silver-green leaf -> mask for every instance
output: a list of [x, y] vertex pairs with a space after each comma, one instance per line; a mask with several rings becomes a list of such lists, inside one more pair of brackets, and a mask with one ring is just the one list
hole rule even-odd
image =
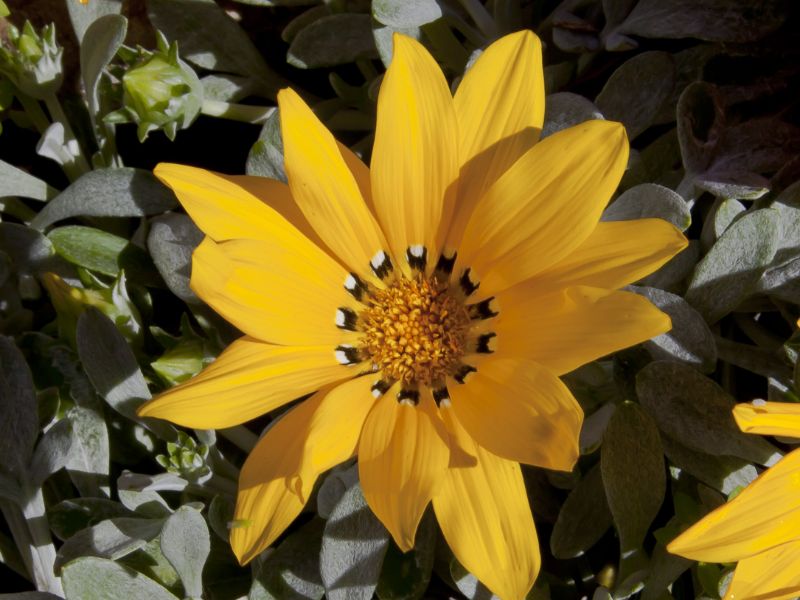
[[161, 535], [161, 549], [164, 555], [178, 574], [183, 584], [186, 596], [197, 598], [201, 597], [203, 592], [202, 572], [210, 551], [210, 536], [205, 520], [197, 510], [184, 506], [176, 510], [165, 522]]
[[67, 600], [118, 600], [122, 598], [128, 599], [165, 600], [179, 600], [176, 596], [148, 577], [130, 568], [106, 559], [91, 557], [85, 557], [76, 560], [65, 566], [62, 577]]

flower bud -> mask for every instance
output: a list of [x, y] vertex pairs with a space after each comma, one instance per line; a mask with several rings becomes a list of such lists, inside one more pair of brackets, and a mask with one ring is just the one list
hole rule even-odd
[[150, 131], [162, 129], [170, 139], [174, 139], [177, 129], [185, 129], [192, 123], [200, 111], [203, 99], [202, 85], [193, 70], [178, 57], [177, 43], [169, 44], [162, 34], [158, 32], [158, 50], [152, 52], [139, 48], [137, 52], [127, 49], [120, 50], [120, 55], [127, 64], [127, 69], [122, 77], [123, 99], [123, 108], [106, 116], [107, 122], [134, 122], [138, 124], [138, 134], [140, 141], [144, 141]]
[[167, 472], [176, 474], [192, 482], [204, 481], [210, 474], [210, 469], [206, 463], [209, 452], [208, 447], [203, 444], [197, 444], [194, 439], [180, 430], [177, 442], [167, 442], [167, 454], [156, 455], [156, 460]]
[[99, 290], [75, 287], [70, 285], [54, 273], [46, 273], [41, 276], [42, 282], [49, 294], [56, 312], [59, 336], [67, 340], [74, 346], [77, 323], [78, 319], [85, 309], [90, 306], [98, 309], [111, 319], [126, 339], [136, 347], [142, 343], [142, 331], [139, 313], [127, 295], [123, 272], [112, 287]]
[[25, 94], [40, 100], [55, 94], [61, 85], [63, 78], [62, 58], [63, 48], [56, 43], [55, 26], [51, 24], [44, 27], [39, 34], [28, 20], [26, 21], [21, 32], [11, 24], [8, 28], [0, 50], [0, 72]]

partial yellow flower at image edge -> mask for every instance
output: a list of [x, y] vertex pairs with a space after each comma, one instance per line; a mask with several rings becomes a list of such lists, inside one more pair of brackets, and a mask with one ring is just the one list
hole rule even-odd
[[207, 236], [193, 254], [191, 286], [198, 296], [244, 333], [210, 367], [141, 407], [139, 414], [167, 419], [182, 426], [205, 429], [236, 426], [312, 392], [312, 397], [292, 408], [265, 433], [242, 468], [235, 518], [230, 544], [243, 565], [271, 545], [302, 510], [319, 475], [356, 456], [365, 499], [403, 552], [412, 549], [418, 524], [429, 502], [457, 560], [503, 600], [523, 599], [541, 568], [538, 541], [519, 463], [570, 472], [577, 459], [583, 411], [559, 377], [581, 365], [670, 330], [670, 319], [641, 296], [618, 290], [657, 269], [688, 244], [676, 227], [657, 219], [607, 223], [598, 221], [626, 169], [629, 145], [621, 123], [589, 121], [539, 140], [545, 109], [540, 40], [530, 32], [518, 32], [489, 45], [465, 75], [453, 97], [441, 69], [421, 44], [400, 34], [394, 36], [394, 57], [381, 85], [374, 147], [370, 167], [337, 141], [296, 93], [286, 88], [278, 96], [288, 185], [265, 178], [221, 175], [187, 166], [161, 163], [155, 171]]
[[[800, 450], [794, 450], [762, 474], [733, 499], [710, 513], [667, 545], [670, 552], [696, 560], [711, 562], [738, 562], [726, 593], [725, 600], [769, 599], [774, 600], [794, 598], [800, 595], [800, 478]], [[737, 405], [732, 413], [742, 432], [800, 438], [800, 404], [755, 401]]]

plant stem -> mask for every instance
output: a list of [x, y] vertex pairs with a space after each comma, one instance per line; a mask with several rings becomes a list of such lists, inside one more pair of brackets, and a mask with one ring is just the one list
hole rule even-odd
[[17, 96], [25, 112], [40, 134], [44, 134], [50, 124], [38, 101], [20, 92]]
[[270, 115], [276, 110], [275, 107], [269, 107], [255, 106], [205, 99], [201, 108], [201, 112], [207, 116], [218, 117], [244, 122], [256, 124], [263, 124]]
[[244, 452], [249, 453], [258, 441], [258, 436], [253, 433], [245, 427], [241, 425], [218, 430], [217, 433], [231, 442]]
[[460, 3], [481, 31], [487, 38], [492, 39], [496, 38], [498, 33], [496, 23], [490, 14], [479, 0], [460, 0]]
[[422, 26], [424, 32], [436, 50], [448, 67], [459, 73], [463, 71], [469, 57], [469, 54], [461, 44], [445, 21], [442, 18]]

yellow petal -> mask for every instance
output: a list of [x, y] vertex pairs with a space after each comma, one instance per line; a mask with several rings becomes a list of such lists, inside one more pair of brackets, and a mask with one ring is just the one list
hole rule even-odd
[[452, 380], [448, 382], [448, 390], [454, 411], [463, 427], [476, 442], [494, 454], [507, 459], [551, 469], [571, 471], [579, 455], [578, 439], [583, 418], [582, 409], [564, 384], [548, 370], [530, 361], [488, 358], [480, 363], [476, 372], [460, 384]]
[[538, 141], [543, 122], [545, 101], [541, 42], [535, 34], [526, 30], [505, 36], [488, 47], [466, 73], [455, 94], [454, 101], [459, 130], [460, 160], [461, 167], [458, 194], [453, 223], [442, 223], [449, 231], [445, 247], [456, 250], [472, 209], [483, 194], [520, 156]]
[[370, 173], [369, 169], [359, 156], [358, 156], [344, 144], [338, 143], [339, 150], [348, 168], [351, 172], [358, 186], [365, 203], [373, 215], [375, 215], [374, 203], [372, 197]]
[[628, 144], [624, 127], [619, 123], [604, 121], [588, 121], [557, 133], [539, 142], [507, 170], [481, 198], [471, 216], [458, 251], [456, 274], [469, 267], [479, 278], [481, 295], [491, 295], [531, 277], [563, 259], [584, 242], [596, 227], [603, 209], [619, 183], [627, 162]]
[[217, 359], [194, 378], [165, 392], [142, 406], [137, 411], [139, 415], [165, 419], [186, 427], [201, 429], [226, 428], [251, 420], [301, 396], [315, 391], [329, 384], [354, 375], [353, 371], [336, 360], [333, 349], [329, 346], [276, 346], [245, 337], [233, 342]]
[[436, 235], [445, 207], [450, 211], [455, 197], [455, 184], [458, 174], [458, 146], [456, 121], [452, 98], [443, 74], [434, 60], [423, 46], [411, 38], [394, 33], [394, 56], [382, 82], [378, 100], [378, 114], [371, 168], [372, 188], [376, 211], [393, 253], [401, 263], [402, 269], [407, 270], [405, 258], [408, 246], [421, 245], [427, 248], [429, 264], [436, 261]]
[[251, 453], [241, 471], [235, 516], [235, 525], [231, 532], [231, 545], [241, 564], [247, 563], [272, 543], [300, 513], [308, 498], [319, 474], [352, 457], [356, 449], [361, 428], [372, 401], [369, 389], [371, 382], [364, 376], [316, 394], [290, 411], [270, 428]]
[[[279, 213], [313, 243], [321, 248], [328, 250], [324, 243], [305, 217], [292, 196], [289, 186], [280, 181], [265, 177], [244, 175], [220, 175], [219, 176], [239, 186]], [[248, 219], [253, 219], [255, 215], [251, 215]]]
[[450, 432], [457, 437], [461, 445], [478, 458], [474, 467], [448, 468], [433, 499], [434, 509], [446, 541], [461, 564], [493, 592], [504, 600], [523, 600], [535, 581], [541, 564], [538, 541], [519, 464], [498, 457], [476, 444], [460, 426]]
[[559, 262], [520, 285], [527, 286], [531, 293], [542, 293], [576, 285], [584, 285], [609, 289], [617, 289], [634, 282], [655, 271], [687, 246], [688, 242], [681, 232], [671, 224], [661, 219], [641, 219], [631, 221], [601, 222], [583, 243]]
[[380, 398], [366, 420], [359, 445], [359, 472], [365, 498], [371, 509], [390, 532], [398, 546], [405, 552], [413, 548], [416, 531], [420, 520], [448, 464], [449, 454], [444, 426], [436, 412], [430, 392], [423, 394], [417, 407], [407, 401], [399, 402], [396, 395], [400, 388], [396, 385]]
[[792, 437], [800, 437], [800, 403], [760, 402], [736, 404], [732, 412], [738, 425], [743, 432], [764, 435], [772, 435]]
[[495, 328], [497, 335], [497, 357], [524, 357], [544, 366], [559, 376], [582, 365], [622, 349], [642, 342], [670, 330], [672, 320], [646, 299], [634, 293], [579, 286], [561, 292], [530, 297], [529, 291], [518, 286], [498, 295], [499, 316]]
[[379, 252], [387, 249], [387, 244], [374, 217], [365, 203], [353, 174], [348, 167], [334, 138], [300, 97], [290, 89], [283, 89], [278, 95], [285, 159], [285, 167], [292, 194], [300, 209], [325, 243], [352, 271], [364, 276], [370, 276], [370, 260]]
[[280, 245], [279, 240], [232, 240], [218, 244], [207, 238], [198, 246], [193, 255], [191, 286], [198, 296], [243, 332], [258, 339], [284, 345], [336, 345], [353, 341], [355, 334], [336, 328], [337, 308], [347, 308], [358, 311], [357, 304], [344, 288], [347, 272], [326, 254], [311, 244], [293, 247]]
[[668, 551], [693, 559], [709, 562], [731, 562], [743, 559], [797, 539], [800, 523], [800, 450], [795, 450], [765, 472], [733, 499], [712, 512], [684, 532], [668, 545]]
[[800, 596], [800, 541], [794, 541], [742, 560], [738, 564], [725, 596], [725, 600], [787, 600]]
[[[272, 197], [277, 197], [277, 205], [288, 205], [285, 186], [279, 182], [272, 184], [262, 182], [258, 184], [250, 179], [243, 181], [239, 178], [222, 175], [199, 168], [169, 163], [159, 163], [153, 173], [166, 185], [172, 189], [183, 207], [200, 229], [213, 240], [218, 241], [242, 238], [270, 240], [277, 239], [287, 244], [302, 245], [313, 245], [288, 219], [266, 203]], [[264, 201], [254, 195], [257, 185]]]

